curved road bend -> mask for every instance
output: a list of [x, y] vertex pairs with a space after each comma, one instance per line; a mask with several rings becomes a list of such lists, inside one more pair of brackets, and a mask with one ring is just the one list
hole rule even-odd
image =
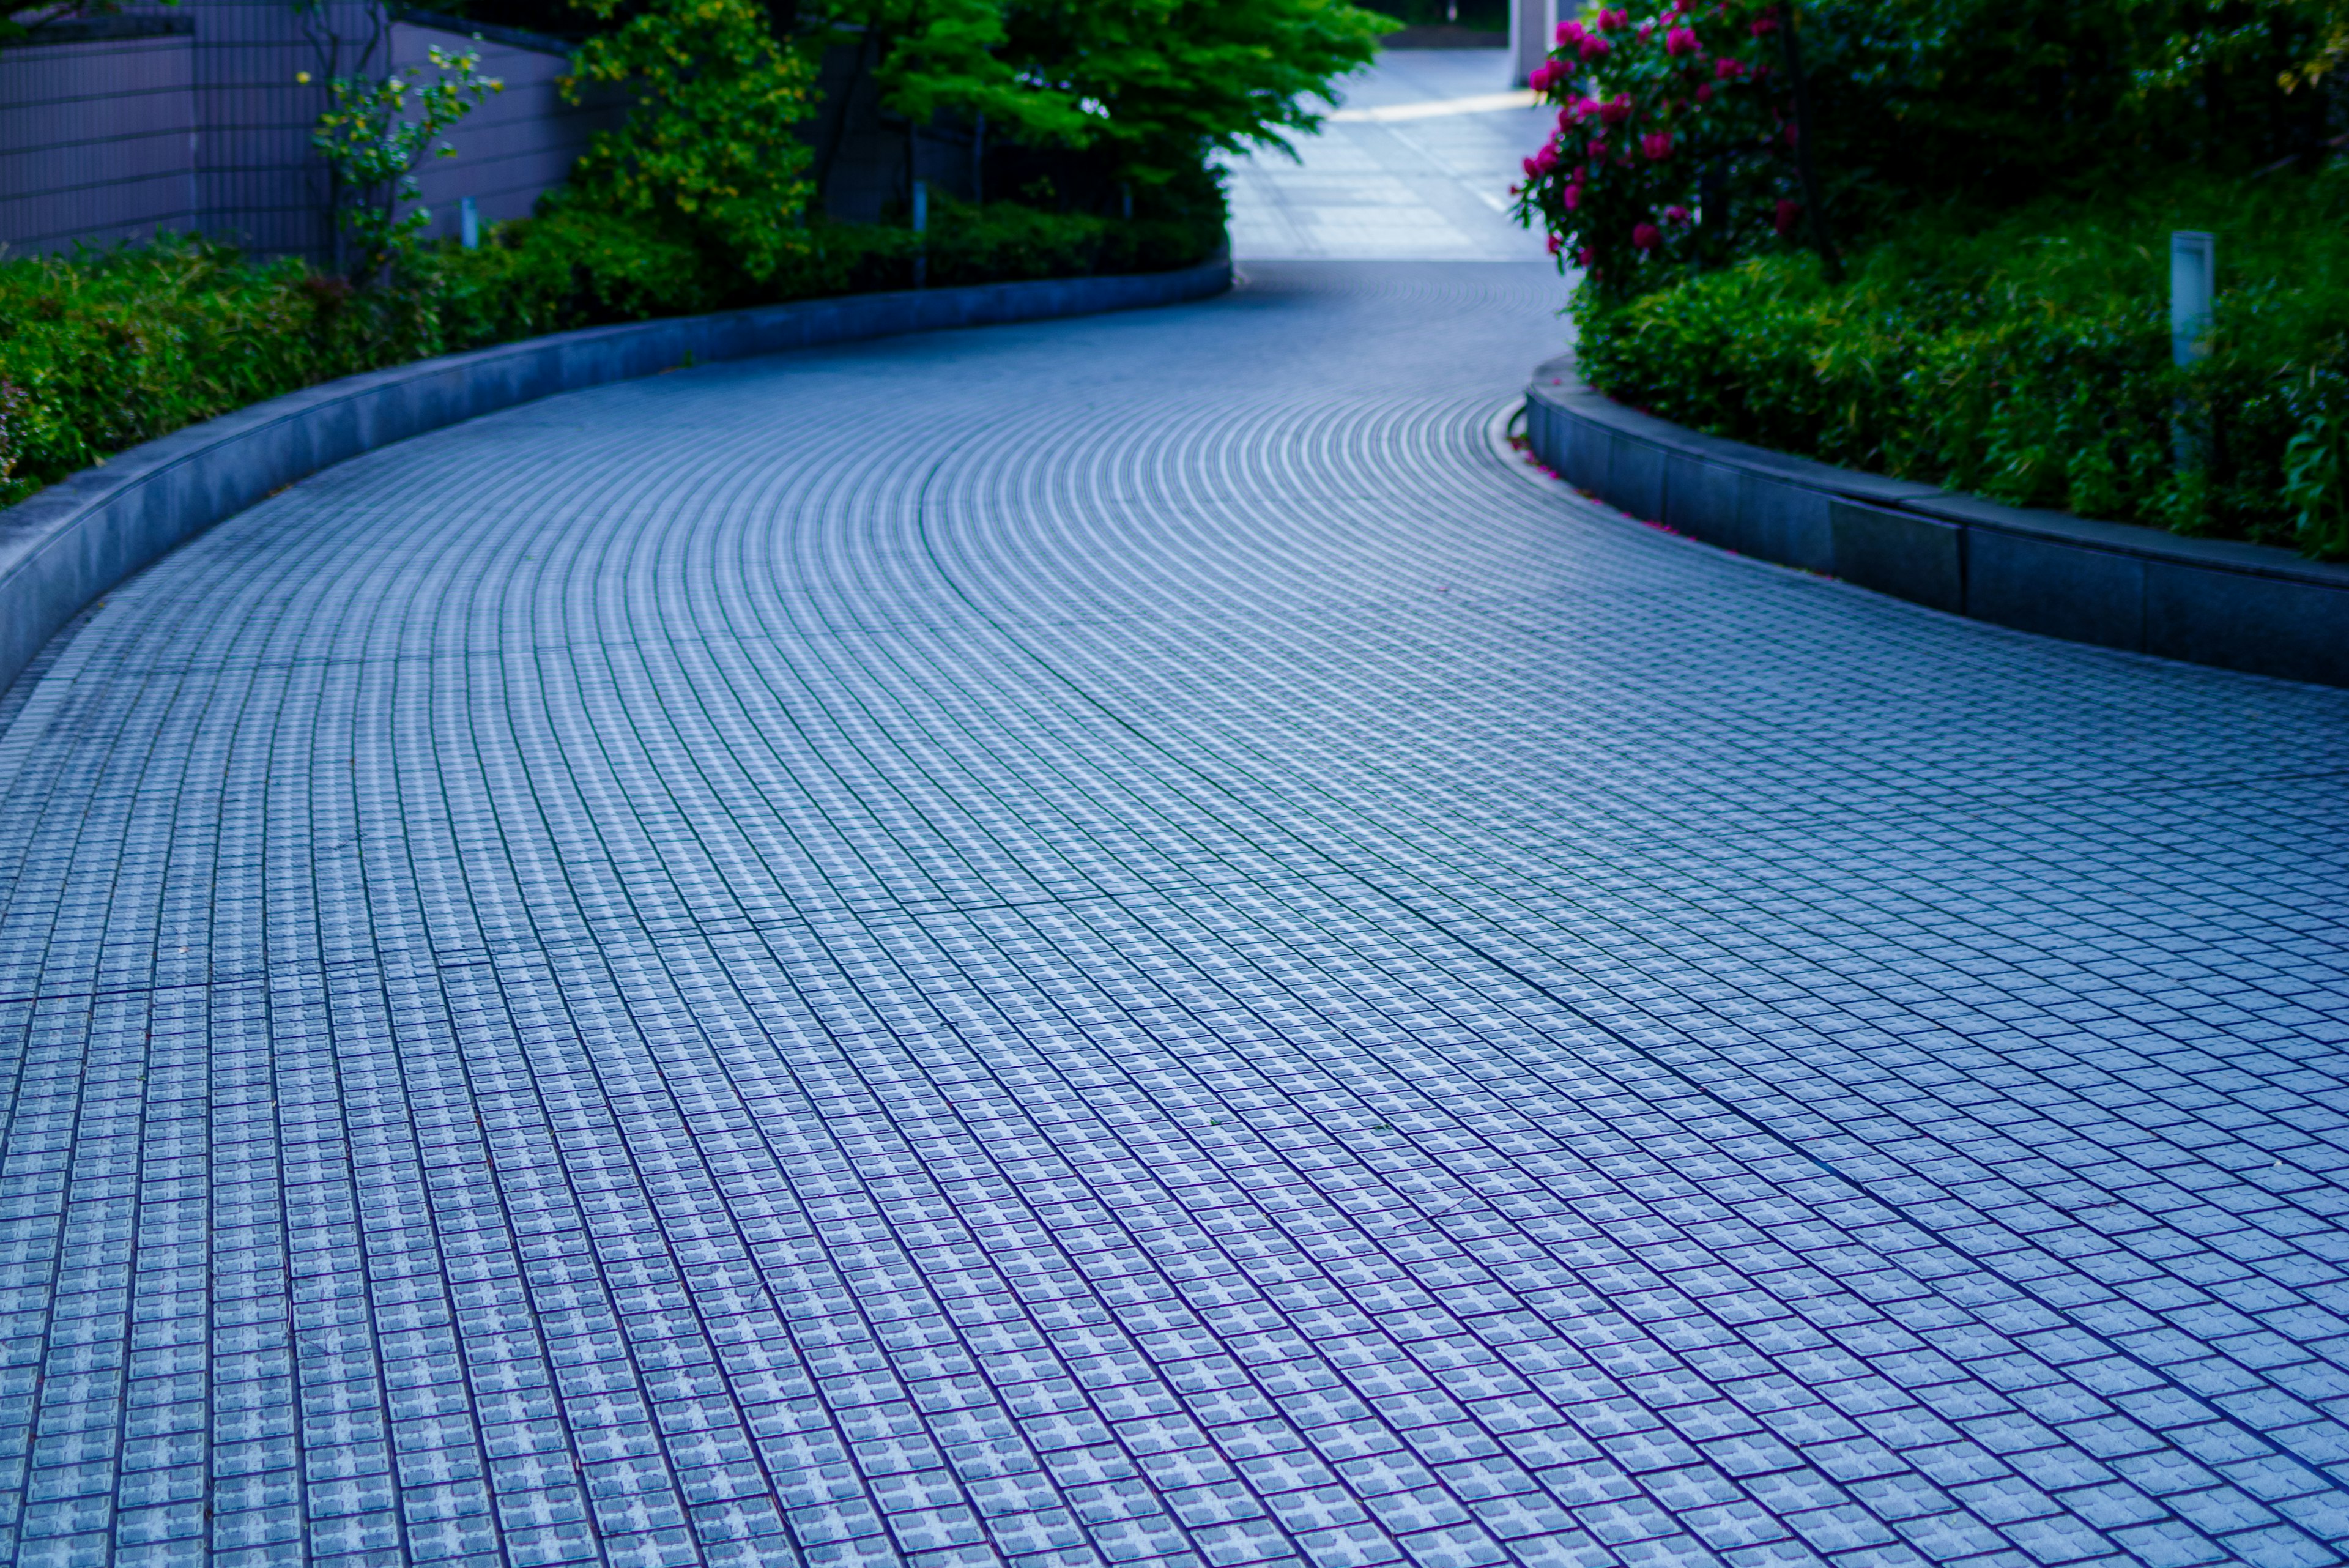
[[1254, 265], [1235, 296], [1179, 310], [907, 339], [686, 371], [523, 407], [337, 466], [214, 530], [113, 594], [19, 692], [0, 748], [1, 1480], [15, 1563], [2334, 1563], [2349, 1532], [2349, 990], [2348, 696], [2011, 635], [1702, 548], [1558, 496], [1495, 456], [1485, 423], [1556, 339], [1556, 280], [1538, 265]]

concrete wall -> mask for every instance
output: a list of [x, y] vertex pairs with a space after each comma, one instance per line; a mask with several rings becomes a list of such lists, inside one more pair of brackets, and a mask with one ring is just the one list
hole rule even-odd
[[285, 0], [185, 0], [180, 8], [194, 24], [198, 123], [198, 228], [266, 254], [297, 254], [324, 258], [332, 249], [326, 170], [310, 145], [310, 135], [328, 101], [324, 83], [330, 75], [381, 72], [385, 67], [388, 38], [382, 12], [350, 0], [326, 0], [305, 17]]
[[75, 28], [66, 41], [0, 53], [0, 242], [17, 254], [66, 248], [77, 238], [102, 244], [192, 225], [197, 212], [195, 60], [191, 26], [182, 17], [151, 23]]
[[2174, 535], [2150, 528], [2009, 506], [1923, 484], [1849, 471], [1696, 432], [1616, 404], [1575, 379], [1570, 358], [1542, 366], [1527, 393], [1527, 437], [1535, 455], [1568, 483], [1625, 512], [1733, 552], [1818, 573], [1935, 609], [2026, 632], [2285, 679], [2349, 687], [2349, 566], [2310, 561], [2272, 546]]

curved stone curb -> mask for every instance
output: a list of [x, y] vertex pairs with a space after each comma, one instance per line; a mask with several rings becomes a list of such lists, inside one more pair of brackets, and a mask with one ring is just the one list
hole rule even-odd
[[1825, 574], [1906, 600], [2015, 629], [2240, 671], [2349, 687], [2349, 567], [2309, 561], [2275, 547], [2174, 535], [2149, 528], [2015, 507], [1832, 466], [1691, 431], [1618, 404], [1576, 379], [1569, 358], [1542, 365], [1528, 390], [1526, 435], [1535, 455], [1568, 482], [1623, 511], [1734, 552]]
[[349, 377], [259, 403], [130, 449], [0, 513], [0, 690], [82, 607], [177, 545], [290, 483], [335, 463], [409, 437], [546, 396], [655, 373], [691, 360], [711, 362], [826, 344], [931, 330], [1077, 316], [1199, 300], [1230, 288], [1232, 264], [1223, 255], [1189, 268], [1158, 274], [1061, 279], [852, 296], [573, 331]]

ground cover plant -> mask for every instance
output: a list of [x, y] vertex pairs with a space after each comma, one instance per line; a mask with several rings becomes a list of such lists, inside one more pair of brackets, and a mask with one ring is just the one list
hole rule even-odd
[[[1566, 26], [1537, 83], [1559, 108], [1558, 132], [1527, 161], [1519, 211], [1549, 230], [1562, 264], [1582, 268], [1575, 306], [1583, 374], [1619, 399], [1724, 435], [2013, 502], [2349, 556], [2349, 178], [2340, 167], [2338, 73], [2349, 31], [2322, 0], [2251, 0], [2221, 8], [2187, 0], [1677, 0], [1651, 16], [1601, 7]], [[2167, 235], [2177, 228], [2217, 235], [2221, 284], [2207, 357], [2181, 371], [2170, 362]]]

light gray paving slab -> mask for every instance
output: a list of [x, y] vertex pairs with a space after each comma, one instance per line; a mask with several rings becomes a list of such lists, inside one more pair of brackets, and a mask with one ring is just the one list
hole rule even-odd
[[1506, 216], [1509, 188], [1522, 178], [1521, 163], [1547, 137], [1556, 111], [1529, 107], [1492, 108], [1490, 100], [1511, 87], [1506, 50], [1436, 50], [1382, 52], [1374, 66], [1340, 84], [1340, 107], [1349, 112], [1411, 108], [1429, 113], [1397, 120], [1328, 119], [1314, 136], [1291, 138], [1295, 158], [1271, 149], [1229, 161], [1232, 243], [1237, 258], [1528, 261], [1545, 257], [1547, 239], [1521, 228]]

